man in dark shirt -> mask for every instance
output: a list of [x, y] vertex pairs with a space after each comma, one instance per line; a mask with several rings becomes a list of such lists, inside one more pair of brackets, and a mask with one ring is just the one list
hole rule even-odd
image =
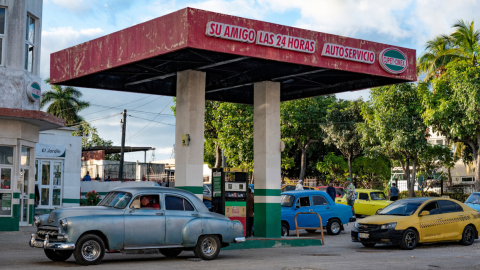
[[335, 188], [333, 186], [333, 182], [330, 182], [326, 190], [327, 194], [329, 194], [329, 195], [335, 203], [336, 193]]

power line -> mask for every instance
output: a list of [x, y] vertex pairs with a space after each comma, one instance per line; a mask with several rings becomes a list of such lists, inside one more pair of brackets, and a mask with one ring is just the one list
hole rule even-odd
[[105, 119], [122, 114], [123, 113], [119, 113], [115, 114], [108, 116], [92, 120], [86, 121], [86, 120], [71, 124], [72, 125], [68, 125], [71, 127], [78, 126], [84, 123], [90, 123]]
[[[119, 107], [108, 107], [111, 108], [120, 109], [118, 108], [132, 103], [148, 98], [149, 98], [153, 95], [149, 95], [148, 96], [129, 102], [128, 102], [124, 104], [118, 105]], [[85, 116], [101, 112], [108, 110], [109, 109], [104, 109], [106, 110], [103, 110], [95, 112], [85, 115], [83, 116]], [[106, 107], [106, 106], [94, 104], [89, 104], [92, 105], [104, 107]]]
[[176, 126], [175, 125], [162, 122], [156, 121], [149, 119], [147, 119], [131, 115], [127, 115], [131, 117], [140, 119], [152, 122], [163, 124], [172, 126]]
[[[136, 133], [131, 137], [129, 139], [135, 138], [134, 137], [138, 134], [154, 121], [170, 104], [172, 101], [171, 99], [170, 102], [166, 104], [166, 106], [153, 118], [155, 119], [149, 120], [150, 122]], [[141, 135], [148, 131], [152, 128], [156, 126], [157, 124], [158, 126], [158, 123], [154, 125], [148, 129], [144, 132], [139, 135]], [[164, 118], [166, 117], [162, 118], [162, 121]]]

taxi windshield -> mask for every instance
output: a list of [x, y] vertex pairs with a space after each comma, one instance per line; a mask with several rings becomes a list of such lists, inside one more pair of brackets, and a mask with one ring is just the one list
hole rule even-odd
[[130, 201], [132, 197], [133, 196], [129, 193], [125, 192], [109, 192], [105, 197], [98, 205], [99, 206], [105, 206], [117, 208], [122, 209], [126, 207], [126, 206]]
[[370, 195], [371, 199], [374, 200], [386, 200], [386, 198], [383, 192], [371, 192]]
[[465, 203], [480, 204], [480, 194], [476, 193], [472, 194], [471, 194], [465, 202]]
[[423, 202], [424, 201], [416, 201], [400, 200], [402, 201], [397, 201], [389, 205], [379, 212], [378, 215], [390, 215], [405, 216], [409, 216], [413, 214]]
[[281, 200], [281, 206], [284, 207], [291, 207], [293, 204], [295, 197], [292, 195], [282, 195]]

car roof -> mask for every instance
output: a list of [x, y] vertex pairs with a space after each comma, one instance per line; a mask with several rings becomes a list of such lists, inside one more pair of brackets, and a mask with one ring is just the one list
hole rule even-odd
[[196, 196], [194, 194], [188, 191], [182, 190], [177, 188], [163, 187], [119, 187], [114, 189], [110, 191], [123, 192], [128, 192], [134, 194], [146, 192], [165, 192], [181, 194], [190, 196], [192, 195]]
[[282, 195], [286, 194], [287, 195], [296, 195], [300, 196], [305, 195], [320, 194], [329, 195], [326, 192], [317, 190], [293, 190], [291, 191], [287, 191], [282, 193]]
[[355, 189], [356, 192], [360, 192], [358, 191], [365, 192], [382, 192], [381, 190], [375, 189]]
[[[317, 188], [326, 188], [329, 186], [317, 186]], [[345, 187], [338, 186], [334, 186], [334, 188], [339, 188], [343, 189]]]

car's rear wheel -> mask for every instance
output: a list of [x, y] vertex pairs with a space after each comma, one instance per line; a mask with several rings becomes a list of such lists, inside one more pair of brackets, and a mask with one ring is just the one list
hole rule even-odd
[[70, 258], [73, 253], [73, 251], [67, 250], [58, 250], [60, 251], [48, 249], [44, 249], [45, 254], [50, 260], [55, 261], [65, 261]]
[[288, 226], [284, 223], [282, 223], [281, 230], [281, 236], [289, 236], [289, 230]]
[[84, 265], [94, 265], [98, 264], [102, 261], [105, 254], [105, 246], [103, 241], [98, 235], [88, 234], [81, 237], [77, 242], [76, 248], [73, 254], [74, 254], [75, 259], [79, 264]]
[[466, 245], [467, 246], [473, 244], [473, 243], [475, 239], [476, 232], [474, 227], [471, 225], [467, 225], [464, 229], [462, 234], [462, 238], [460, 242], [462, 245]]
[[159, 250], [161, 254], [167, 257], [171, 257], [172, 258], [178, 256], [182, 251], [182, 249], [178, 248], [171, 248], [169, 249], [161, 249]]
[[332, 219], [327, 222], [327, 233], [331, 235], [338, 235], [341, 231], [341, 226], [342, 228], [341, 222], [337, 219]]
[[418, 242], [418, 235], [416, 231], [412, 229], [406, 229], [402, 236], [402, 240], [400, 243], [400, 247], [405, 250], [411, 250], [415, 248], [417, 246]]
[[362, 245], [365, 247], [369, 248], [373, 248], [376, 244], [377, 243], [366, 243], [362, 242]]
[[196, 246], [194, 249], [194, 252], [195, 256], [200, 258], [204, 260], [211, 260], [215, 259], [218, 255], [219, 254], [221, 245], [218, 237], [214, 235], [202, 235], [204, 236], [200, 236]]

